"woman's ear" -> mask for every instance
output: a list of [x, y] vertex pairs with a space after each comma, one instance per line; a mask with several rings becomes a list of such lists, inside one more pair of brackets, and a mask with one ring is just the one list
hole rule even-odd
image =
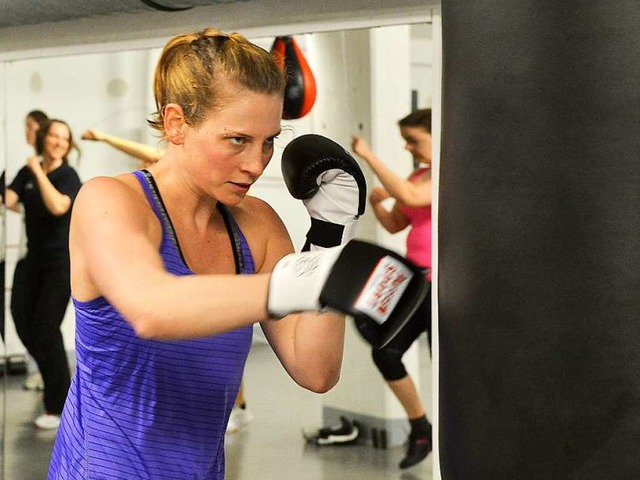
[[165, 105], [163, 114], [165, 134], [168, 141], [174, 144], [179, 145], [183, 143], [184, 137], [184, 130], [186, 126], [186, 121], [182, 107], [180, 105], [173, 103]]

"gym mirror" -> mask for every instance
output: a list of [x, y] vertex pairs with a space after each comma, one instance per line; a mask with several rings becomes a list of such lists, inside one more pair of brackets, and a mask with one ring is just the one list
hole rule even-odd
[[[69, 124], [82, 153], [72, 157], [72, 164], [85, 180], [97, 175], [115, 175], [135, 168], [135, 161], [105, 144], [80, 140], [82, 133], [89, 128], [152, 145], [159, 144], [144, 122], [153, 109], [150, 86], [153, 70], [160, 48], [151, 48], [105, 52], [84, 52], [57, 56], [0, 62], [0, 90], [4, 99], [0, 104], [0, 116], [2, 120], [0, 158], [6, 171], [6, 181], [10, 182], [32, 151], [25, 141], [24, 116], [33, 109], [41, 109], [52, 117], [65, 119]], [[351, 133], [373, 134], [366, 120], [371, 114], [369, 100], [374, 88], [388, 88], [387, 96], [401, 98], [399, 106], [390, 109], [390, 125], [411, 107], [430, 106], [434, 83], [434, 52], [431, 24], [418, 24], [411, 26], [403, 26], [323, 32], [297, 36], [320, 84], [315, 107], [305, 118], [287, 122], [295, 133], [310, 132], [322, 133], [348, 145]], [[2, 443], [5, 479], [44, 478], [55, 431], [35, 431], [32, 421], [42, 409], [39, 393], [23, 390], [23, 382], [35, 370], [16, 335], [11, 317], [7, 315], [3, 359], [14, 359], [14, 369], [1, 381], [0, 412], [7, 411], [3, 427]], [[279, 175], [278, 164], [275, 157], [253, 194], [267, 197], [285, 220], [295, 242], [300, 246], [306, 230], [302, 207], [292, 207]], [[383, 42], [387, 37], [400, 39], [410, 51], [397, 53], [406, 63], [407, 78], [398, 80], [403, 87], [397, 91], [372, 79], [372, 68], [386, 68], [371, 64], [373, 42]], [[9, 212], [2, 214], [6, 245], [2, 250], [6, 265], [7, 287], [2, 289], [10, 294], [13, 269], [21, 254], [22, 230], [20, 215]], [[73, 358], [74, 319], [70, 307], [62, 327], [67, 350]], [[248, 466], [228, 475], [229, 480], [256, 478]], [[385, 148], [390, 151], [401, 151], [403, 143], [393, 131]], [[228, 466], [241, 459], [240, 450], [249, 447], [230, 442], [238, 452], [228, 454]], [[252, 39], [268, 49], [275, 38], [271, 36]], [[263, 464], [260, 478], [285, 478], [267, 471], [270, 467]], [[363, 234], [375, 235], [373, 222], [370, 218]], [[21, 372], [19, 362], [21, 356], [25, 361], [30, 373]], [[282, 465], [271, 465], [272, 471], [281, 473]], [[407, 173], [412, 166], [407, 163], [403, 168]]]

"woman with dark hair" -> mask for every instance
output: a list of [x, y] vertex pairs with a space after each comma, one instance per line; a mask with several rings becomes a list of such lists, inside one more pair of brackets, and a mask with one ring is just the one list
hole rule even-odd
[[81, 182], [77, 173], [68, 163], [68, 153], [75, 147], [70, 128], [65, 121], [54, 119], [38, 130], [35, 143], [36, 151], [41, 151], [43, 156], [35, 155], [29, 158], [26, 166], [21, 169], [6, 190], [6, 207], [19, 212], [19, 202], [24, 206], [27, 241], [27, 253], [24, 264], [24, 282], [23, 301], [24, 325], [20, 337], [28, 351], [36, 362], [43, 378], [45, 412], [35, 420], [36, 427], [44, 429], [54, 429], [58, 427], [70, 382], [70, 370], [60, 329], [70, 298], [70, 274], [68, 240], [72, 204], [81, 186]]
[[[401, 135], [405, 141], [405, 148], [412, 156], [416, 167], [408, 178], [400, 177], [383, 163], [373, 152], [365, 140], [357, 136], [353, 137], [352, 150], [367, 162], [382, 185], [373, 189], [369, 198], [374, 214], [384, 229], [393, 234], [410, 228], [406, 240], [406, 256], [423, 269], [429, 281], [432, 257], [431, 213], [432, 189], [431, 164], [432, 158], [431, 109], [416, 110], [398, 122]], [[381, 349], [372, 349], [373, 360], [384, 379], [403, 407], [409, 420], [410, 430], [406, 455], [400, 464], [400, 468], [408, 468], [424, 460], [432, 449], [432, 428], [426, 416], [425, 409], [412, 379], [403, 365], [402, 357], [422, 333], [426, 332], [430, 341], [431, 319], [431, 295], [428, 294], [418, 309], [396, 337]], [[390, 209], [386, 208], [384, 201], [390, 198], [395, 201]]]
[[[21, 224], [21, 229], [18, 242], [18, 259], [14, 269], [11, 287], [10, 310], [17, 334], [24, 345], [25, 320], [24, 313], [24, 293], [26, 242], [26, 235], [23, 218]], [[29, 112], [25, 118], [25, 137], [27, 144], [33, 148], [36, 155], [42, 155], [42, 146], [36, 146], [37, 132], [48, 123], [49, 118], [43, 111], [35, 109]], [[7, 359], [11, 371], [27, 371], [28, 362], [23, 354], [10, 355]], [[28, 376], [23, 385], [26, 390], [42, 391], [44, 387], [41, 374], [37, 371]]]
[[37, 149], [36, 145], [36, 141], [37, 133], [42, 127], [48, 123], [49, 118], [43, 111], [39, 110], [31, 110], [27, 115], [25, 119], [25, 132], [27, 143], [36, 149], [36, 153], [40, 155], [42, 152]]

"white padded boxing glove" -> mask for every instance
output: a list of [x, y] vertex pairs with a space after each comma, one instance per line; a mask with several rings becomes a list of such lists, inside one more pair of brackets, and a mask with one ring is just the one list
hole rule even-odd
[[328, 308], [350, 315], [360, 322], [365, 322], [372, 331], [372, 344], [379, 348], [393, 338], [406, 323], [427, 293], [427, 284], [419, 268], [395, 252], [367, 242], [353, 240], [342, 246], [288, 255], [277, 263], [271, 274], [267, 306], [269, 314], [276, 319], [291, 313], [305, 311], [317, 311]]
[[354, 237], [357, 221], [364, 212], [366, 205], [366, 182], [363, 173], [355, 159], [341, 146], [328, 138], [314, 134], [309, 134], [298, 137], [290, 142], [284, 149], [281, 162], [283, 177], [290, 193], [294, 198], [302, 200], [311, 218], [311, 226], [307, 234], [307, 240], [301, 251], [332, 247], [345, 244]]

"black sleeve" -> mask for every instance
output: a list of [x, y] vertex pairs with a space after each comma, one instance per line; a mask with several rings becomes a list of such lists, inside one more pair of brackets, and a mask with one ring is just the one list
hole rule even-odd
[[27, 166], [23, 166], [19, 171], [16, 176], [8, 187], [10, 189], [14, 191], [18, 196], [21, 200], [24, 191], [24, 187], [28, 180], [30, 176], [30, 171]]
[[82, 183], [75, 169], [67, 166], [64, 171], [64, 174], [57, 176], [53, 182], [52, 182], [57, 190], [61, 193], [70, 197], [71, 201], [74, 201], [82, 185]]

